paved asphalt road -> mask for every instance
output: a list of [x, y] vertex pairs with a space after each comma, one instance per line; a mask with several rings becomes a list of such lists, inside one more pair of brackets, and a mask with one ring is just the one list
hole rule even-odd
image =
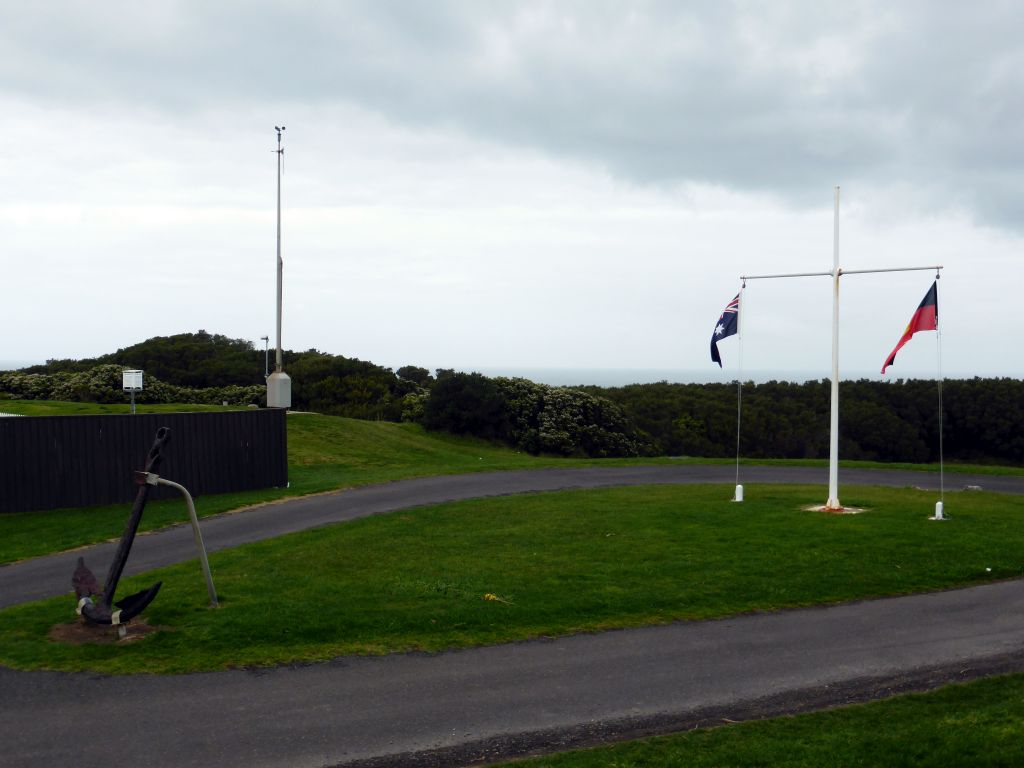
[[[1024, 582], [1012, 581], [953, 591], [829, 607], [587, 635], [444, 653], [351, 658], [307, 666], [173, 676], [106, 677], [94, 675], [0, 670], [2, 765], [99, 765], [123, 759], [155, 766], [436, 766], [459, 765], [498, 754], [516, 754], [605, 739], [842, 703], [992, 672], [1024, 669]], [[525, 491], [648, 483], [732, 482], [729, 467], [631, 467], [485, 474], [409, 481], [288, 502], [203, 522], [210, 548], [222, 548], [280, 533], [425, 503]], [[71, 562], [57, 556], [0, 568], [2, 605], [65, 591]], [[191, 557], [186, 530], [141, 537], [132, 556], [137, 571]], [[824, 469], [747, 467], [744, 479], [750, 497], [759, 482], [825, 483]], [[930, 487], [928, 474], [846, 470], [842, 483]], [[955, 483], [1024, 493], [1024, 478], [955, 477]], [[31, 584], [32, 576], [56, 580], [40, 591]], [[87, 554], [101, 568], [102, 550]]]

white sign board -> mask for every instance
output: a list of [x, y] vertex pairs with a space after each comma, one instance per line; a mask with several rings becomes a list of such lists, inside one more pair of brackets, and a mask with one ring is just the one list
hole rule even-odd
[[123, 391], [143, 391], [143, 370], [124, 370], [122, 374], [123, 376]]

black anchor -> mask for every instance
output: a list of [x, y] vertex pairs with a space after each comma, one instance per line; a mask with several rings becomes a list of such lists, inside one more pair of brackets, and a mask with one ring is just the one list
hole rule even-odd
[[[154, 442], [148, 454], [144, 471], [135, 473], [135, 481], [139, 487], [128, 521], [109, 569], [104, 587], [100, 590], [95, 577], [80, 557], [72, 579], [78, 601], [77, 612], [84, 616], [89, 623], [101, 625], [122, 625], [136, 616], [150, 604], [162, 586], [162, 582], [157, 582], [149, 588], [128, 596], [113, 604], [115, 592], [135, 537], [152, 485], [150, 481], [151, 473], [157, 469], [162, 460], [161, 450], [170, 438], [170, 428], [162, 427], [157, 430]], [[102, 595], [99, 602], [93, 602], [92, 595]]]

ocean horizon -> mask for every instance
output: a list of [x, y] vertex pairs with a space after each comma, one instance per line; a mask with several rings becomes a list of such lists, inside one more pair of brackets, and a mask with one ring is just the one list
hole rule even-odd
[[[737, 377], [737, 371], [713, 369], [638, 369], [499, 367], [485, 367], [457, 369], [469, 372], [477, 372], [489, 377], [525, 378], [538, 383], [554, 386], [582, 386], [619, 387], [634, 384], [644, 384], [664, 382], [686, 384], [733, 383]], [[772, 381], [800, 383], [831, 378], [828, 373], [804, 370], [754, 369], [742, 371], [741, 377], [744, 382], [765, 383]], [[882, 378], [877, 371], [850, 371], [841, 373], [841, 381], [866, 379], [877, 381], [894, 381], [900, 379], [935, 379], [934, 373], [929, 374], [914, 372], [901, 376], [888, 375]], [[965, 378], [947, 374], [945, 378]]]
[[[616, 387], [664, 382], [686, 384], [733, 383], [738, 372], [713, 368], [699, 369], [647, 368], [572, 368], [512, 366], [455, 367], [456, 371], [477, 372], [490, 377], [524, 378], [542, 384], [553, 386], [585, 386]], [[772, 381], [799, 383], [829, 379], [829, 373], [805, 370], [754, 369], [742, 371], [742, 381], [760, 384]], [[908, 371], [902, 375], [881, 376], [875, 371], [842, 371], [841, 380], [896, 381], [900, 379], [914, 379], [935, 380], [934, 372]], [[944, 379], [997, 378], [1021, 378], [1010, 374], [945, 372]], [[46, 361], [18, 360], [0, 360], [0, 371], [7, 371], [42, 364]]]
[[31, 366], [44, 364], [45, 360], [0, 360], [0, 371], [7, 371], [16, 370]]

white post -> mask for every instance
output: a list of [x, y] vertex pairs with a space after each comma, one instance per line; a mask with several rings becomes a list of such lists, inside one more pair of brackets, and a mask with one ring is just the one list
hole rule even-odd
[[843, 509], [838, 497], [839, 397], [839, 283], [841, 272], [839, 265], [839, 211], [840, 189], [837, 185], [835, 191], [834, 226], [833, 306], [832, 339], [832, 370], [831, 395], [830, 440], [829, 480], [828, 499], [825, 506], [827, 510], [837, 511]]

